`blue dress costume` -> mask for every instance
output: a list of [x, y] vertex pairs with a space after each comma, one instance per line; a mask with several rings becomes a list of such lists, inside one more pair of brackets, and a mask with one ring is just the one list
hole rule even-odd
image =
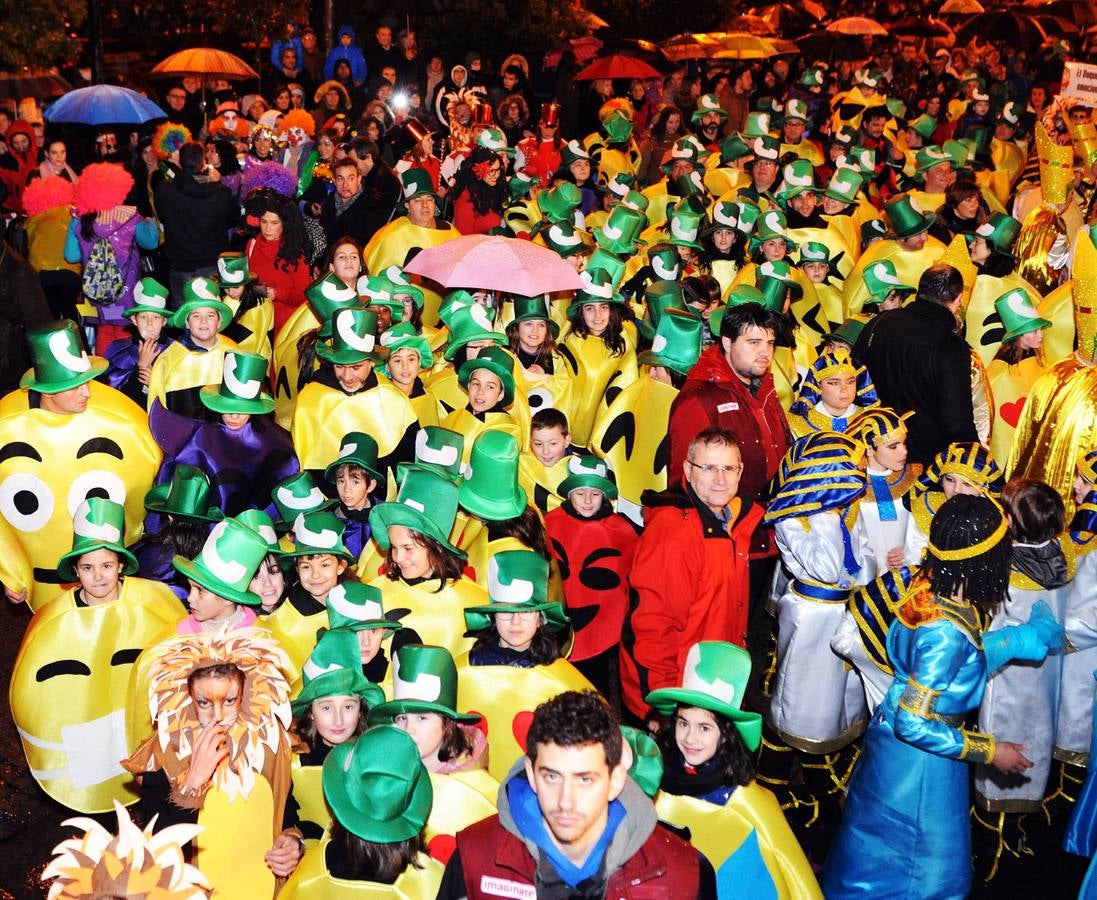
[[990, 762], [994, 754], [994, 737], [963, 729], [964, 717], [980, 705], [987, 677], [987, 662], [981, 644], [982, 623], [979, 614], [969, 605], [934, 596], [924, 585], [905, 602], [888, 632], [887, 647], [896, 675], [868, 730], [864, 752], [851, 781], [841, 827], [820, 881], [827, 899], [847, 897], [898, 898], [963, 898], [969, 891], [971, 876], [968, 762]]

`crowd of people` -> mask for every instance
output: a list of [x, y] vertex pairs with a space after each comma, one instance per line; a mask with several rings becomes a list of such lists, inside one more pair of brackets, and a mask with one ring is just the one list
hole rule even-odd
[[[85, 165], [30, 99], [0, 113], [0, 190], [11, 221], [0, 261], [0, 583], [30, 615], [11, 677], [10, 706], [32, 776], [52, 799], [85, 815], [46, 870], [52, 896], [393, 897], [962, 897], [1028, 848], [1054, 801], [1068, 804], [1065, 851], [1086, 858], [1097, 852], [1097, 779], [1088, 778], [1097, 656], [1097, 122], [1061, 76], [1069, 45], [1015, 46], [999, 40], [937, 49], [923, 38], [874, 41], [855, 62], [785, 55], [754, 62], [700, 60], [657, 79], [575, 81], [577, 46], [539, 62], [470, 52], [453, 67], [383, 21], [361, 47], [346, 26], [325, 54], [315, 31], [290, 20], [272, 39], [264, 94], [189, 77], [162, 89], [166, 118], [141, 129], [99, 129]], [[444, 284], [406, 270], [452, 240], [477, 235], [528, 241], [581, 288], [523, 296], [481, 273]]]

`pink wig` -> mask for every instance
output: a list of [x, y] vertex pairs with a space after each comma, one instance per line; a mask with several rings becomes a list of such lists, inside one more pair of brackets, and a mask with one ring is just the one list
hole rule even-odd
[[41, 179], [37, 179], [27, 186], [23, 195], [23, 201], [26, 214], [31, 218], [49, 209], [59, 206], [72, 206], [74, 198], [74, 185], [66, 179], [56, 175]]
[[121, 164], [113, 163], [95, 163], [86, 167], [80, 177], [75, 192], [75, 207], [79, 215], [108, 211], [121, 204], [134, 186], [134, 179]]

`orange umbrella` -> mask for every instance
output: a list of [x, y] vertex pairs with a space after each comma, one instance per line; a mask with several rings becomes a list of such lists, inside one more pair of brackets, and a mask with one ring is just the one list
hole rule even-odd
[[768, 36], [774, 34], [777, 30], [774, 24], [767, 18], [757, 15], [744, 14], [733, 18], [727, 22], [726, 27], [731, 31], [741, 31], [756, 35]]
[[855, 16], [838, 19], [825, 26], [828, 31], [851, 35], [876, 35], [885, 36], [889, 33], [881, 24], [870, 18], [861, 16]]
[[985, 12], [984, 7], [976, 0], [945, 0], [939, 11], [941, 15], [971, 15]]
[[192, 48], [174, 53], [159, 63], [151, 70], [150, 75], [179, 77], [188, 76], [203, 76], [230, 79], [240, 79], [259, 78], [258, 73], [238, 57], [230, 53], [212, 48]]

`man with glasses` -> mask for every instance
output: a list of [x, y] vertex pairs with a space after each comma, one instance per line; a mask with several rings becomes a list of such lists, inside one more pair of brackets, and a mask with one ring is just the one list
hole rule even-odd
[[170, 86], [164, 96], [169, 121], [187, 127], [193, 135], [197, 135], [202, 125], [201, 112], [198, 103], [188, 103], [189, 95], [182, 83], [175, 83]]
[[644, 518], [646, 526], [638, 544], [630, 576], [630, 608], [623, 631], [620, 656], [622, 695], [629, 714], [643, 720], [649, 710], [643, 699], [651, 690], [681, 684], [689, 648], [699, 641], [725, 641], [744, 644], [748, 617], [750, 541], [763, 513], [762, 506], [737, 492], [744, 467], [739, 443], [729, 431], [719, 426], [702, 429], [689, 443], [687, 458], [682, 462], [682, 486], [645, 499]]

